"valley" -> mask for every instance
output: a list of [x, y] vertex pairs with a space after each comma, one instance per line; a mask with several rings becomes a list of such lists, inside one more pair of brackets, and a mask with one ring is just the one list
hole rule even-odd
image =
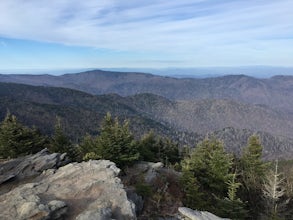
[[179, 142], [181, 146], [187, 145], [194, 146], [206, 136], [215, 136], [223, 141], [228, 151], [239, 154], [251, 134], [259, 134], [264, 145], [264, 158], [268, 159], [281, 158], [291, 158], [293, 154], [292, 140], [293, 126], [292, 105], [293, 81], [291, 76], [278, 76], [267, 79], [258, 79], [242, 75], [228, 76], [214, 78], [194, 79], [185, 78], [181, 79], [157, 76], [149, 74], [135, 73], [108, 72], [98, 70], [74, 74], [67, 74], [59, 76], [41, 75], [0, 75], [0, 115], [3, 119], [7, 110], [16, 115], [24, 124], [37, 127], [47, 134], [52, 134], [57, 116], [61, 118], [66, 133], [77, 143], [86, 133], [93, 134], [98, 134], [101, 121], [108, 111], [121, 120], [129, 119], [132, 132], [139, 137], [151, 130], [158, 134], [169, 137]]

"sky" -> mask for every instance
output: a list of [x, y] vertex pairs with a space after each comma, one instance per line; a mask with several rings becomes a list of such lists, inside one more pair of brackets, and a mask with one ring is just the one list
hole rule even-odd
[[0, 0], [0, 69], [47, 69], [78, 68], [173, 68], [248, 66], [274, 66], [293, 67], [293, 0], [124, 0]]

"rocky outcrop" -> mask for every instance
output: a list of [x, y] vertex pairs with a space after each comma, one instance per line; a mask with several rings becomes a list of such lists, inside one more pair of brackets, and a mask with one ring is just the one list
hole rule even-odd
[[[127, 197], [126, 192], [119, 178], [117, 177], [120, 171], [113, 162], [103, 160], [78, 163], [71, 163], [58, 169], [50, 169], [45, 171], [37, 178], [33, 182], [21, 185], [6, 193], [0, 195], [0, 219], [58, 219], [96, 220], [117, 219], [136, 219], [135, 210], [135, 206]], [[45, 167], [46, 163], [44, 160], [44, 166], [39, 167]]]
[[[36, 154], [0, 163], [0, 220], [24, 220], [28, 219], [33, 220], [61, 220], [65, 219], [74, 220], [110, 220], [108, 219], [129, 220], [136, 219], [136, 213], [143, 214], [140, 216], [150, 216], [147, 214], [153, 214], [152, 201], [146, 201], [145, 207], [142, 197], [137, 195], [135, 189], [131, 189], [125, 190], [123, 185], [118, 177], [120, 170], [114, 163], [106, 160], [91, 161], [79, 163], [70, 163], [64, 166], [68, 161], [65, 154], [50, 154], [46, 149]], [[177, 214], [177, 208], [181, 205], [177, 197], [180, 197], [176, 190], [178, 188], [176, 180], [181, 175], [173, 170], [164, 168], [162, 163], [139, 162], [129, 169], [124, 177], [129, 183], [134, 178], [145, 183], [154, 190], [154, 193], [162, 196], [162, 203], [155, 203], [157, 210], [159, 208], [158, 216], [162, 214], [162, 219], [169, 220], [181, 219], [198, 220], [222, 220], [222, 219], [208, 212], [202, 212], [183, 207], [179, 208]], [[163, 188], [165, 194], [159, 194]], [[169, 199], [164, 201], [164, 195]]]
[[65, 154], [56, 153], [50, 154], [48, 149], [44, 149], [36, 154], [10, 160], [0, 163], [0, 184], [4, 183], [8, 181], [19, 181], [33, 177], [34, 177], [40, 174], [45, 170], [50, 169], [55, 169], [70, 162], [69, 161]]
[[221, 218], [209, 212], [205, 211], [199, 211], [193, 210], [189, 208], [184, 207], [180, 207], [179, 206], [178, 211], [181, 217], [186, 220], [230, 220], [226, 218]]

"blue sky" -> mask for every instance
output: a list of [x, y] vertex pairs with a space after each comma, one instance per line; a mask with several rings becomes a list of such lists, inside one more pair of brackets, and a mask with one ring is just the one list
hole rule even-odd
[[49, 0], [0, 0], [0, 69], [34, 69], [83, 68], [115, 68], [119, 67], [136, 68], [161, 68], [176, 67], [180, 68], [195, 67], [268, 65], [273, 66], [293, 66], [293, 0], [168, 0]]

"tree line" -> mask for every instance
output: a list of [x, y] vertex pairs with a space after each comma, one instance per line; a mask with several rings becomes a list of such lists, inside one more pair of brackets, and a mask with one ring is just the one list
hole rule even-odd
[[169, 165], [182, 173], [180, 180], [184, 195], [183, 204], [188, 207], [199, 210], [207, 210], [220, 216], [235, 219], [292, 219], [292, 201], [293, 195], [291, 182], [279, 170], [278, 161], [271, 163], [262, 160], [262, 154], [263, 148], [257, 135], [250, 137], [240, 156], [233, 155], [225, 151], [223, 143], [215, 138], [205, 139], [194, 148], [189, 147], [180, 149], [177, 143], [166, 137], [158, 136], [151, 131], [140, 138], [136, 140], [129, 128], [129, 121], [120, 122], [118, 118], [113, 118], [110, 113], [105, 116], [98, 135], [92, 136], [88, 134], [77, 144], [73, 144], [63, 131], [61, 121], [57, 117], [54, 134], [50, 137], [42, 135], [37, 128], [30, 128], [21, 124], [14, 115], [8, 113], [0, 125], [0, 158], [13, 158], [24, 155], [35, 153], [46, 147], [52, 152], [67, 153], [72, 160], [79, 161], [93, 159], [107, 159], [116, 163], [118, 167], [123, 169], [140, 160], [163, 163]]
[[130, 165], [139, 160], [144, 160], [154, 162], [162, 161], [167, 164], [179, 162], [180, 158], [178, 144], [173, 141], [169, 138], [156, 135], [151, 130], [137, 141], [129, 128], [129, 121], [127, 120], [120, 122], [118, 118], [113, 118], [110, 113], [105, 116], [101, 126], [100, 132], [97, 136], [92, 136], [87, 133], [78, 144], [74, 144], [64, 132], [62, 128], [61, 120], [57, 117], [54, 132], [51, 137], [44, 135], [35, 127], [30, 128], [21, 124], [16, 117], [8, 112], [6, 116], [0, 125], [0, 158], [13, 158], [37, 152], [44, 148], [48, 148], [52, 152], [67, 153], [70, 158], [75, 161], [94, 159], [107, 159], [112, 161], [122, 168]]

